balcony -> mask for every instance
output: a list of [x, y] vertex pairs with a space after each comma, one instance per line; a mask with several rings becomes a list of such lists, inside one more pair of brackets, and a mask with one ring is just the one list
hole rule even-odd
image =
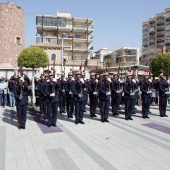
[[164, 18], [160, 18], [160, 20], [158, 17], [157, 22], [157, 26], [160, 25], [164, 25], [165, 21]]
[[169, 13], [167, 14], [166, 15], [166, 21], [170, 21], [170, 13]]
[[149, 44], [154, 44], [155, 43], [155, 39], [150, 39], [149, 42]]
[[159, 37], [164, 36], [165, 32], [163, 31], [159, 31], [161, 32], [157, 32], [157, 37]]
[[163, 31], [165, 28], [165, 26], [157, 26], [157, 31]]
[[158, 42], [157, 45], [157, 47], [161, 47], [164, 46], [164, 42], [162, 43], [163, 42]]
[[158, 39], [157, 37], [157, 42], [161, 42], [166, 40], [165, 39], [164, 37], [159, 37]]

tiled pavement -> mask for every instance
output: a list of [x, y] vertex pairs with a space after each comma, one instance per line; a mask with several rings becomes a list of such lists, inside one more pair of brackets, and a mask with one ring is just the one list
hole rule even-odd
[[[46, 125], [46, 121], [37, 117], [37, 112], [28, 112], [27, 117], [27, 125], [26, 130], [18, 130], [15, 113], [15, 108], [5, 107], [7, 108], [0, 108], [0, 170], [41, 170], [39, 169], [50, 170], [54, 169], [57, 170], [76, 170], [78, 169], [91, 170], [89, 169], [98, 170], [102, 169], [111, 170], [119, 169], [117, 170], [157, 170], [170, 169], [170, 116], [166, 118], [159, 117], [157, 106], [151, 109], [150, 119], [142, 119], [140, 112], [141, 108], [137, 106], [137, 114], [133, 116], [134, 120], [132, 121], [125, 121], [123, 113], [118, 117], [114, 117], [110, 114], [109, 118], [110, 122], [108, 123], [102, 123], [99, 121], [99, 117], [92, 119], [89, 115], [88, 107], [84, 117], [85, 125], [74, 125], [74, 119], [67, 119], [66, 114], [58, 115], [58, 127], [48, 128]], [[170, 112], [170, 108], [166, 113]]]

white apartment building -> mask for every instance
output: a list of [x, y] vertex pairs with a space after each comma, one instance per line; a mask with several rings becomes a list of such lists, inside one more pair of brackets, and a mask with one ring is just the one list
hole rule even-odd
[[166, 8], [164, 12], [157, 14], [153, 17], [148, 19], [148, 21], [142, 23], [142, 56], [143, 56], [142, 60], [142, 64], [146, 65], [150, 65], [151, 62], [156, 55], [160, 53], [165, 53], [170, 51], [170, 8]]
[[[61, 70], [62, 63], [63, 61], [64, 69], [65, 72], [67, 76], [67, 74], [70, 70], [71, 69], [75, 70], [79, 69], [80, 65], [82, 65], [82, 69], [84, 70], [86, 60], [89, 58], [93, 50], [91, 43], [93, 40], [92, 31], [93, 33], [93, 19], [87, 18], [82, 18], [72, 17], [70, 13], [58, 13], [57, 11], [56, 15], [37, 15], [36, 18], [36, 27], [37, 31], [36, 40], [36, 45], [40, 44], [40, 46], [43, 46], [43, 43], [48, 43], [49, 49], [47, 46], [46, 49], [48, 51], [50, 67], [52, 67], [53, 63], [51, 55], [56, 53], [56, 58], [55, 65], [57, 69], [58, 69], [56, 74], [60, 74]], [[54, 44], [57, 45], [55, 48], [51, 48], [51, 52], [49, 52], [50, 47], [54, 47]]]

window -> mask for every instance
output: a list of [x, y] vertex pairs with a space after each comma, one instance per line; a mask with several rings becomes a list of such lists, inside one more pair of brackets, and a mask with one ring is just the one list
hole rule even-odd
[[77, 49], [81, 49], [81, 44], [75, 44], [75, 48]]
[[21, 45], [21, 38], [20, 37], [16, 37], [16, 43], [17, 45]]
[[158, 19], [157, 17], [157, 22], [164, 22], [164, 17], [159, 17]]
[[166, 30], [170, 30], [170, 25], [166, 25]]
[[134, 62], [136, 60], [136, 56], [132, 56], [134, 57], [128, 57], [126, 58], [126, 62]]
[[76, 34], [75, 37], [78, 38], [82, 38], [82, 35], [80, 34]]
[[170, 36], [170, 31], [166, 31], [166, 36]]
[[66, 19], [62, 17], [57, 18], [42, 16], [37, 16], [36, 19], [36, 25], [40, 25], [51, 26], [55, 26], [66, 27]]

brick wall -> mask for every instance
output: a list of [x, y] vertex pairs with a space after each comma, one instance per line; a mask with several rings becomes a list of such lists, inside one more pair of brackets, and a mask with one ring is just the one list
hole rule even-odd
[[[14, 4], [8, 3], [0, 3], [0, 67], [1, 69], [6, 68], [12, 68], [10, 67], [16, 68], [17, 64], [16, 62], [19, 55], [22, 50], [23, 50], [24, 46], [24, 10]], [[20, 39], [20, 45], [18, 45], [16, 39], [18, 36]]]

